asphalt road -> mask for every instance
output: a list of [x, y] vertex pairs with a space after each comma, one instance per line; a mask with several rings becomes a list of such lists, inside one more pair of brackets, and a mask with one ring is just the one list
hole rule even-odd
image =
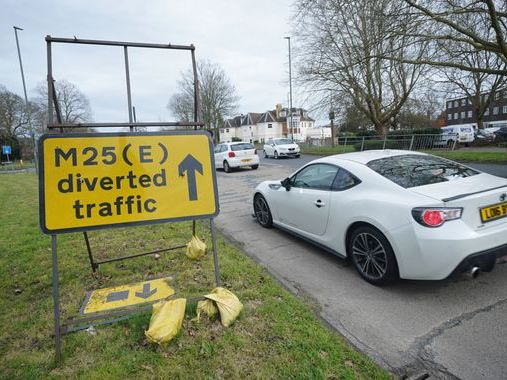
[[[296, 295], [309, 299], [319, 315], [360, 350], [388, 369], [402, 376], [415, 376], [427, 373], [431, 378], [446, 379], [506, 379], [507, 374], [507, 264], [498, 264], [493, 272], [481, 274], [475, 281], [463, 275], [443, 281], [401, 281], [388, 287], [374, 287], [361, 279], [349, 263], [277, 229], [262, 229], [252, 217], [252, 196], [255, 186], [263, 180], [284, 178], [301, 165], [317, 157], [303, 155], [300, 159], [262, 160], [258, 170], [241, 170], [228, 174], [218, 171], [218, 181], [221, 211], [216, 221], [217, 227]], [[507, 175], [502, 169], [494, 165], [481, 166], [481, 170]]]

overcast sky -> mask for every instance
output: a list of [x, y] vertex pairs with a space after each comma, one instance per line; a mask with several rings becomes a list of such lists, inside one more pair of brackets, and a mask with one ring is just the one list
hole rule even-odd
[[[287, 105], [288, 83], [288, 42], [282, 37], [290, 35], [291, 0], [244, 0], [238, 1], [228, 0], [146, 0], [142, 1], [124, 0], [59, 0], [3, 0], [0, 15], [0, 83], [21, 96], [23, 92], [13, 26], [19, 26], [25, 30], [18, 32], [29, 97], [34, 96], [34, 88], [46, 78], [47, 69], [45, 36], [144, 42], [195, 45], [197, 59], [206, 59], [221, 66], [234, 84], [241, 99], [238, 113], [259, 112], [274, 108], [276, 103]], [[76, 84], [91, 102], [94, 121], [115, 122], [128, 121], [123, 47], [98, 47], [85, 45], [53, 44], [54, 79], [58, 81], [64, 79]], [[190, 52], [129, 48], [129, 56], [131, 75], [133, 104], [136, 108], [138, 121], [173, 121], [166, 105], [171, 95], [177, 91], [176, 83], [182, 73], [191, 67]], [[300, 106], [295, 95], [292, 106]]]

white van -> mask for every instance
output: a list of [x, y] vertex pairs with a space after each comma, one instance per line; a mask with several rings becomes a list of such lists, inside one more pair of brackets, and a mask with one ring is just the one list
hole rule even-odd
[[463, 144], [467, 144], [474, 141], [474, 128], [471, 126], [449, 126], [441, 129], [442, 131], [440, 138], [434, 145], [446, 145], [451, 146], [454, 142]]

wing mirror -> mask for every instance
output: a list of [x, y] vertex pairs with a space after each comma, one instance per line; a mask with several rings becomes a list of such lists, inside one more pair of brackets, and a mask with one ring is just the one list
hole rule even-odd
[[287, 190], [285, 191], [289, 191], [291, 187], [290, 178], [286, 177], [288, 178], [285, 178], [285, 179], [281, 181], [281, 185]]

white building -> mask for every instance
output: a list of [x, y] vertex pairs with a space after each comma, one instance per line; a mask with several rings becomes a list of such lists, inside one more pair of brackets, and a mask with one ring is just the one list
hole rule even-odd
[[314, 127], [315, 120], [309, 117], [306, 110], [299, 108], [292, 108], [292, 131], [288, 124], [287, 119], [291, 119], [287, 108], [282, 108], [281, 104], [277, 104], [274, 110], [267, 111], [263, 113], [249, 113], [245, 115], [241, 115], [225, 121], [220, 131], [220, 142], [229, 142], [236, 139], [244, 141], [263, 143], [270, 138], [289, 137], [294, 136], [294, 140], [299, 141], [305, 141], [308, 136], [308, 130]]

